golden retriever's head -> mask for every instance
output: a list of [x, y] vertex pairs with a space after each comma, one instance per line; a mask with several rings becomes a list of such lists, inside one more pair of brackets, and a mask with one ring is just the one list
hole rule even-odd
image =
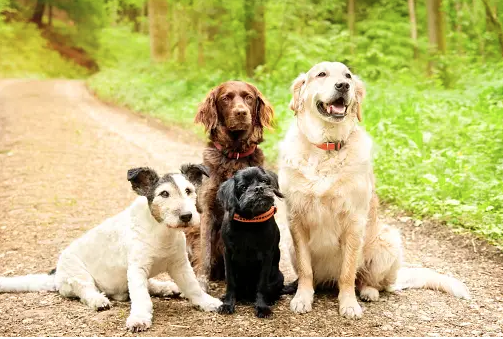
[[311, 118], [320, 119], [331, 124], [339, 124], [349, 119], [353, 121], [356, 117], [361, 122], [361, 105], [365, 92], [363, 84], [357, 76], [353, 75], [345, 64], [337, 62], [323, 62], [314, 66], [306, 73], [301, 75], [294, 80], [291, 88], [293, 96], [289, 107], [299, 115], [311, 115]]

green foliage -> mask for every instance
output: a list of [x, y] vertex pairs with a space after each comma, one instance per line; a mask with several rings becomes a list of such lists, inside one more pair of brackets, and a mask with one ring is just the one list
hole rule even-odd
[[87, 70], [61, 57], [57, 52], [50, 49], [47, 45], [47, 41], [41, 37], [40, 32], [34, 24], [20, 23], [15, 23], [3, 24], [0, 22], [0, 61], [0, 78], [13, 77], [36, 78], [61, 77], [74, 78], [81, 78], [87, 76], [88, 72]]
[[[263, 148], [270, 165], [276, 162], [279, 144], [294, 117], [288, 108], [290, 83], [299, 72], [307, 70], [312, 64], [324, 59], [341, 59], [352, 64], [367, 82], [368, 96], [364, 105], [364, 125], [375, 141], [375, 168], [380, 198], [419, 217], [432, 217], [456, 227], [469, 229], [498, 244], [503, 245], [503, 182], [500, 178], [503, 173], [503, 130], [501, 126], [501, 114], [503, 110], [503, 83], [498, 74], [503, 74], [503, 64], [475, 65], [466, 62], [466, 57], [451, 57], [451, 64], [457, 68], [453, 74], [455, 89], [442, 89], [443, 79], [422, 77], [407, 60], [413, 55], [409, 44], [399, 43], [394, 46], [386, 43], [404, 27], [370, 20], [366, 24], [372, 27], [359, 41], [357, 59], [347, 58], [348, 38], [343, 25], [327, 25], [325, 34], [305, 39], [301, 33], [291, 32], [286, 35], [283, 31], [288, 23], [276, 22], [267, 36], [284, 37], [287, 45], [302, 41], [283, 50], [280, 61], [273, 67], [259, 69], [255, 79], [247, 79], [232, 61], [240, 58], [236, 55], [226, 64], [210, 63], [203, 68], [169, 62], [165, 64], [152, 64], [148, 55], [148, 39], [139, 34], [132, 34], [125, 27], [105, 30], [102, 37], [104, 69], [89, 79], [89, 86], [102, 98], [125, 105], [137, 111], [148, 113], [169, 123], [176, 123], [194, 130], [203, 138], [202, 127], [194, 127], [193, 120], [199, 102], [203, 100], [210, 89], [222, 81], [237, 78], [250, 81], [259, 87], [275, 107], [276, 130], [266, 132]], [[280, 43], [271, 43], [271, 53], [282, 48]], [[120, 49], [117, 41], [130, 41]], [[277, 12], [283, 11], [281, 4], [275, 4]]]

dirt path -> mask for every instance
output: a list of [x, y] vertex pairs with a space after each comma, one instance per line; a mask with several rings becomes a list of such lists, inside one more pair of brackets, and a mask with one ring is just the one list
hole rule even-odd
[[[126, 179], [127, 168], [148, 165], [160, 171], [175, 170], [184, 162], [200, 162], [202, 144], [193, 141], [193, 135], [173, 128], [160, 128], [148, 120], [98, 102], [87, 92], [83, 83], [78, 81], [6, 81], [0, 81], [0, 276], [48, 271], [55, 266], [59, 252], [76, 237], [126, 207], [135, 198]], [[255, 319], [250, 306], [239, 306], [235, 315], [225, 316], [200, 312], [191, 308], [184, 299], [154, 299], [154, 325], [144, 336], [213, 336], [217, 335], [266, 336], [432, 336], [503, 335], [503, 260], [499, 253], [486, 254], [492, 249], [478, 246], [471, 238], [456, 236], [441, 228], [426, 224], [416, 228], [411, 224], [389, 220], [403, 231], [407, 262], [434, 268], [462, 279], [468, 286], [474, 299], [465, 302], [439, 292], [420, 290], [403, 291], [396, 294], [385, 294], [378, 303], [364, 303], [364, 318], [358, 321], [343, 320], [338, 315], [335, 294], [316, 296], [312, 313], [305, 315], [295, 315], [289, 311], [290, 296], [284, 297], [275, 308], [274, 318], [268, 320]], [[125, 329], [125, 321], [129, 311], [129, 303], [114, 302], [111, 310], [99, 313], [91, 311], [77, 301], [65, 299], [54, 293], [28, 293], [24, 294], [0, 294], [0, 336], [85, 336], [102, 335], [111, 336], [130, 335]], [[284, 254], [282, 265], [289, 281], [294, 277]], [[223, 285], [213, 286], [211, 293], [219, 296], [223, 291]], [[283, 228], [282, 239], [289, 240]]]

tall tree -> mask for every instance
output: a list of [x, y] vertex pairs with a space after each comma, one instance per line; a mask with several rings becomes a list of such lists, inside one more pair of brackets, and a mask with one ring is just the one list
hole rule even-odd
[[30, 20], [32, 22], [36, 24], [37, 24], [38, 28], [42, 26], [42, 21], [45, 8], [46, 2], [45, 0], [37, 0], [33, 14]]
[[490, 19], [497, 34], [500, 46], [501, 52], [502, 58], [503, 56], [503, 28], [501, 22], [499, 21], [495, 11], [493, 9], [489, 3], [488, 0], [482, 0], [484, 4], [486, 11], [486, 12]]
[[246, 41], [246, 71], [248, 76], [252, 76], [256, 67], [265, 64], [265, 44], [266, 40], [265, 29], [265, 0], [244, 0], [245, 19]]
[[348, 0], [347, 6], [348, 18], [348, 27], [350, 35], [350, 48], [351, 54], [355, 54], [355, 43], [354, 39], [355, 35], [355, 1], [357, 0]]
[[408, 5], [410, 21], [411, 38], [413, 42], [414, 59], [418, 59], [419, 55], [418, 47], [417, 34], [417, 25], [416, 20], [415, 5], [415, 1], [413, 0], [408, 0]]
[[177, 5], [176, 12], [178, 39], [178, 63], [185, 63], [186, 55], [186, 49], [188, 41], [188, 20], [189, 10], [186, 5], [182, 2]]
[[457, 38], [456, 37], [457, 44], [457, 48], [458, 52], [462, 52], [463, 48], [462, 47], [462, 16], [462, 5], [461, 0], [455, 0], [455, 5], [454, 3], [456, 16], [455, 17], [455, 27]]
[[207, 7], [207, 14], [208, 20], [206, 20], [207, 24], [206, 23], [207, 28], [208, 38], [209, 41], [213, 41], [215, 37], [219, 32], [221, 27], [221, 23], [220, 21], [222, 17], [226, 11], [222, 0], [215, 0], [210, 4], [212, 5]]
[[149, 14], [149, 28], [150, 36], [151, 56], [154, 61], [161, 62], [168, 60], [170, 56], [169, 29], [168, 13], [169, 9], [167, 0], [149, 0], [149, 6], [148, 10]]
[[433, 62], [431, 58], [438, 54], [445, 54], [446, 48], [446, 43], [444, 25], [444, 20], [442, 8], [442, 0], [426, 0], [427, 7], [428, 27], [428, 33], [430, 48], [430, 60], [428, 64], [428, 73], [431, 74], [433, 69]]

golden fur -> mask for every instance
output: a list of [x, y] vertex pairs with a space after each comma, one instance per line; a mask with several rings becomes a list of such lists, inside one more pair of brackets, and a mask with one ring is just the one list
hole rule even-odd
[[[292, 85], [293, 96], [289, 107], [295, 111], [296, 119], [290, 128], [281, 146], [279, 173], [280, 189], [284, 193], [288, 212], [288, 220], [293, 242], [292, 263], [299, 277], [297, 293], [291, 302], [291, 308], [294, 312], [303, 313], [311, 310], [315, 286], [325, 284], [339, 284], [339, 313], [347, 318], [362, 317], [362, 310], [356, 299], [355, 281], [362, 300], [378, 300], [380, 290], [397, 288], [422, 287], [442, 290], [460, 297], [469, 297], [466, 287], [460, 282], [427, 269], [400, 270], [402, 259], [402, 247], [399, 231], [379, 222], [377, 217], [378, 201], [375, 191], [371, 152], [372, 142], [369, 136], [357, 123], [362, 117], [361, 104], [365, 94], [364, 84], [343, 64], [335, 62], [323, 62], [316, 65], [308, 72], [299, 76]], [[345, 94], [346, 116], [342, 118], [327, 114], [320, 114], [317, 104], [330, 102], [340, 94], [334, 86], [339, 83], [347, 83], [348, 89]], [[328, 151], [317, 148], [315, 144], [343, 141], [344, 145], [340, 151]]]

